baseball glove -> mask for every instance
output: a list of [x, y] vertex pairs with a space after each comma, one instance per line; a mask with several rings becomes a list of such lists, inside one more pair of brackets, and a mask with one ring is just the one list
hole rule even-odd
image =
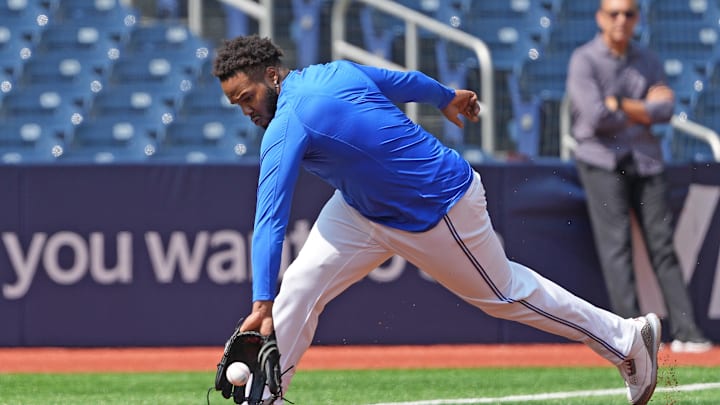
[[[218, 365], [215, 380], [215, 389], [221, 392], [224, 398], [228, 399], [232, 396], [236, 404], [243, 404], [246, 400], [249, 405], [261, 405], [272, 404], [277, 398], [282, 398], [281, 373], [279, 361], [280, 355], [274, 333], [269, 336], [265, 336], [253, 331], [241, 332], [238, 327], [226, 343], [223, 355]], [[246, 364], [251, 371], [250, 390], [246, 397], [246, 386], [233, 386], [226, 378], [226, 370], [229, 365], [238, 361]], [[263, 395], [266, 385], [271, 397], [263, 400]]]

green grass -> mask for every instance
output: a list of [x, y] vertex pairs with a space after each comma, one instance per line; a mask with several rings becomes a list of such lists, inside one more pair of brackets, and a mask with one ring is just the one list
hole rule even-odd
[[[553, 392], [622, 388], [623, 382], [614, 368], [600, 367], [596, 368], [490, 368], [466, 369], [398, 370], [328, 371], [299, 371], [287, 396], [297, 405], [354, 405], [387, 402], [488, 397], [492, 398]], [[214, 375], [203, 372], [185, 373], [109, 373], [87, 374], [0, 374], [0, 405], [134, 404], [190, 404], [201, 405], [206, 403], [206, 391], [213, 383]], [[659, 387], [677, 384], [720, 382], [720, 368], [677, 367], [660, 370]], [[720, 389], [691, 392], [657, 392], [650, 404], [670, 404], [677, 405], [694, 404], [715, 405], [720, 403]], [[624, 394], [619, 395], [528, 401], [495, 402], [512, 405], [524, 404], [601, 405], [625, 404]], [[210, 404], [233, 404], [214, 391], [210, 395]]]

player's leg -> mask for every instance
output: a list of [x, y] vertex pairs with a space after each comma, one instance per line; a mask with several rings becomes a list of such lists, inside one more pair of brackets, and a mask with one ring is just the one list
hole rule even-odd
[[650, 399], [657, 383], [657, 355], [661, 334], [660, 322], [653, 313], [638, 319], [625, 319], [590, 304], [526, 267], [508, 260], [491, 224], [487, 211], [483, 185], [477, 177], [466, 194], [451, 210], [439, 225], [425, 233], [411, 234], [386, 229], [377, 240], [397, 246], [400, 253], [449, 289], [471, 304], [496, 317], [517, 321], [551, 333], [584, 343], [617, 367], [627, 386], [627, 397], [631, 403], [645, 405]]
[[[319, 316], [326, 304], [354, 283], [358, 281], [391, 257], [390, 252], [373, 241], [373, 228], [369, 222], [346, 204], [338, 192], [325, 204], [298, 256], [283, 275], [281, 287], [273, 307], [273, 315], [276, 334], [281, 355], [281, 364], [283, 371], [297, 364], [311, 343], [317, 326]], [[294, 373], [294, 369], [283, 376], [283, 385], [286, 390]]]
[[492, 316], [517, 321], [572, 340], [586, 343], [594, 350], [614, 364], [620, 364], [630, 352], [636, 335], [637, 327], [635, 323], [592, 305], [526, 267], [509, 261], [493, 229], [486, 207], [483, 185], [477, 178], [466, 194], [435, 228], [423, 233], [416, 234], [388, 230], [377, 238], [383, 243], [398, 247], [398, 253], [410, 261], [466, 301]]

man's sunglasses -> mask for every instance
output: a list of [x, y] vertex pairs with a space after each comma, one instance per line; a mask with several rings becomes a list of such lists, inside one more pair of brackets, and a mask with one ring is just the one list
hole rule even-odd
[[623, 14], [627, 20], [633, 19], [637, 16], [637, 12], [635, 10], [621, 11], [608, 11], [604, 10], [602, 11], [613, 19], [616, 19], [619, 15]]

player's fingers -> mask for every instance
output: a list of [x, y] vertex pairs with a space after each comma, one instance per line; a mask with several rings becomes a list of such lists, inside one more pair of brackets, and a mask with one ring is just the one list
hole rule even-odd
[[450, 117], [449, 116], [450, 121], [460, 128], [464, 128], [464, 124], [463, 124], [462, 120], [459, 119], [458, 116], [454, 115]]
[[240, 332], [251, 331], [259, 331], [261, 326], [261, 320], [259, 316], [255, 313], [251, 313], [245, 318], [240, 327]]

